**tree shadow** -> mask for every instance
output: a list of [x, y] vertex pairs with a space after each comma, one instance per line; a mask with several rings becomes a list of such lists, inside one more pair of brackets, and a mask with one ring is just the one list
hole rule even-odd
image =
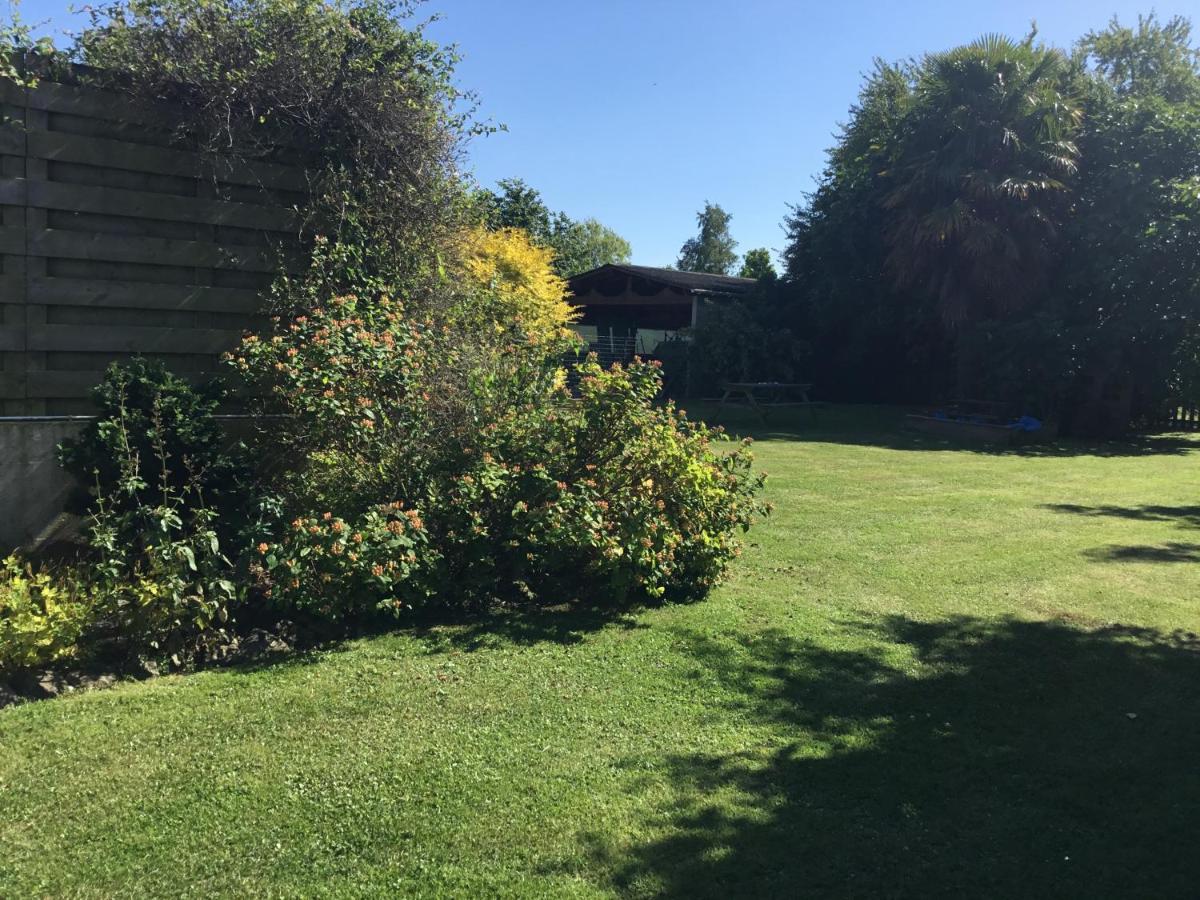
[[[1200, 506], [1192, 505], [1173, 506], [1159, 505], [1126, 506], [1108, 505], [1090, 506], [1074, 504], [1044, 504], [1042, 508], [1057, 512], [1087, 517], [1113, 517], [1136, 521], [1147, 521], [1173, 523], [1180, 528], [1200, 528]], [[1086, 550], [1083, 555], [1094, 561], [1107, 562], [1154, 562], [1171, 563], [1200, 561], [1200, 544], [1180, 542], [1169, 542], [1161, 545], [1113, 545]]]
[[1169, 542], [1162, 545], [1116, 545], [1088, 550], [1083, 554], [1094, 561], [1111, 562], [1152, 562], [1167, 563], [1200, 562], [1200, 544], [1177, 542]]
[[819, 409], [813, 416], [792, 411], [773, 412], [765, 422], [749, 410], [727, 407], [721, 410], [712, 400], [682, 404], [691, 416], [725, 428], [732, 434], [761, 441], [819, 442], [874, 447], [906, 451], [955, 451], [991, 456], [1034, 457], [1064, 457], [1087, 456], [1111, 458], [1165, 455], [1185, 455], [1200, 450], [1200, 439], [1177, 434], [1143, 435], [1104, 441], [1063, 438], [1015, 445], [975, 444], [941, 438], [905, 429], [906, 408], [850, 405], [832, 405]]
[[1182, 527], [1200, 528], [1200, 505], [1170, 506], [1159, 505], [1125, 506], [1108, 505], [1092, 506], [1073, 504], [1044, 504], [1043, 508], [1058, 512], [1089, 517], [1112, 517], [1143, 521], [1175, 522]]
[[510, 646], [530, 646], [547, 642], [568, 645], [581, 643], [591, 634], [610, 627], [626, 630], [639, 630], [649, 627], [634, 616], [636, 607], [563, 604], [559, 605], [495, 611], [454, 619], [445, 617], [427, 621], [404, 630], [422, 639], [427, 644], [430, 653], [453, 651], [466, 652]]
[[698, 660], [736, 696], [736, 711], [764, 730], [760, 745], [725, 754], [679, 752], [667, 762], [670, 799], [649, 816], [647, 841], [633, 848], [612, 846], [599, 836], [584, 836], [595, 858], [612, 873], [613, 887], [626, 893], [689, 897], [770, 896], [957, 897], [1194, 896], [1200, 873], [1196, 811], [1200, 802], [1200, 645], [1195, 635], [1118, 627], [1082, 632], [1059, 623], [963, 618], [926, 624], [898, 617], [879, 625], [852, 626], [898, 644], [905, 653], [825, 649], [779, 632], [727, 641], [688, 635]]

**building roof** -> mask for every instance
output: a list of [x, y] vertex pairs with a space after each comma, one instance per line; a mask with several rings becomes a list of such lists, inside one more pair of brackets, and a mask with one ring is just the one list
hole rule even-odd
[[621, 264], [609, 264], [574, 276], [568, 280], [572, 291], [578, 294], [584, 292], [598, 280], [606, 280], [615, 276], [628, 276], [694, 295], [742, 295], [751, 291], [757, 282], [753, 279], [685, 271], [673, 269]]

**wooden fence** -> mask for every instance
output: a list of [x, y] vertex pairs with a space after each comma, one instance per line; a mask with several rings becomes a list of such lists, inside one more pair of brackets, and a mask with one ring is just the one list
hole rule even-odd
[[261, 291], [294, 249], [306, 184], [302, 170], [272, 163], [234, 163], [180, 148], [173, 111], [135, 103], [127, 97], [71, 85], [43, 83], [31, 90], [0, 79], [0, 353], [0, 416], [89, 413], [89, 393], [110, 361], [134, 354], [160, 358], [182, 376], [212, 372], [221, 353], [233, 346], [260, 308]]

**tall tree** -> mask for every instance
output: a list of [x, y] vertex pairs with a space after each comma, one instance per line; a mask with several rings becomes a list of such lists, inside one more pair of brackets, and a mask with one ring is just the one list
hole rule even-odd
[[706, 202], [704, 209], [697, 214], [698, 235], [687, 240], [683, 245], [676, 265], [681, 270], [724, 275], [729, 275], [737, 263], [736, 242], [732, 237], [729, 230], [731, 215], [718, 205]]
[[564, 212], [552, 212], [538, 191], [519, 178], [499, 180], [496, 191], [482, 191], [481, 204], [486, 225], [491, 229], [515, 228], [524, 230], [537, 245], [551, 249], [554, 254], [553, 270], [561, 277], [569, 277], [605, 264], [629, 262], [632, 251], [630, 243], [614, 231], [593, 218], [577, 221]]
[[1158, 97], [1171, 104], [1200, 100], [1200, 49], [1191, 45], [1191, 23], [1183, 17], [1174, 17], [1162, 24], [1153, 14], [1139, 17], [1137, 29], [1123, 25], [1114, 16], [1106, 30], [1089, 32], [1079, 43], [1079, 51], [1094, 64], [1096, 73], [1120, 96]]
[[483, 192], [484, 213], [487, 226], [492, 229], [513, 228], [523, 229], [537, 244], [548, 245], [551, 236], [553, 215], [538, 191], [518, 177], [497, 181], [497, 190]]
[[631, 262], [632, 248], [628, 241], [614, 231], [593, 218], [577, 221], [572, 220], [565, 216], [560, 216], [554, 223], [551, 244], [555, 252], [555, 268], [562, 277], [569, 277], [607, 264]]
[[916, 63], [891, 64], [877, 59], [838, 137], [816, 190], [792, 211], [785, 223], [789, 238], [784, 249], [783, 312], [789, 328], [808, 339], [812, 347], [811, 377], [820, 381], [826, 396], [844, 401], [907, 402], [943, 394], [948, 355], [942, 324], [932, 302], [919, 293], [898, 290], [885, 271], [887, 248], [880, 223], [885, 219], [884, 199], [890, 187], [891, 158], [914, 102]]
[[771, 260], [769, 251], [765, 248], [757, 248], [746, 252], [738, 277], [757, 279], [773, 279], [778, 277]]
[[886, 198], [889, 269], [900, 287], [926, 291], [936, 298], [945, 320], [952, 325], [1001, 315], [1027, 304], [1046, 287], [1060, 223], [1066, 210], [1066, 181], [1076, 172], [1078, 151], [1074, 141], [1081, 118], [1080, 108], [1064, 89], [1069, 66], [1062, 52], [1034, 45], [1032, 36], [1020, 42], [992, 34], [969, 45], [929, 57], [921, 68], [913, 108], [894, 154], [891, 190]]
[[1083, 161], [1056, 294], [1065, 298], [1064, 318], [1072, 354], [1070, 410], [1079, 430], [1098, 433], [1120, 430], [1133, 421], [1152, 419], [1168, 398], [1200, 400], [1200, 389], [1193, 373], [1200, 371], [1196, 350], [1200, 336], [1200, 162], [1200, 55], [1191, 44], [1190, 25], [1180, 18], [1161, 23], [1152, 16], [1141, 19], [1134, 30], [1114, 20], [1106, 30], [1089, 34], [1080, 42], [1079, 53], [1093, 68], [1082, 84], [1088, 116], [1080, 142]]

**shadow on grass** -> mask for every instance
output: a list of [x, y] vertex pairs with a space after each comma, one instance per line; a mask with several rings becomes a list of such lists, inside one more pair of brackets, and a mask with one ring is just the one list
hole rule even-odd
[[992, 456], [1037, 457], [1135, 457], [1161, 455], [1183, 455], [1200, 450], [1200, 440], [1182, 435], [1146, 435], [1108, 441], [1062, 439], [1014, 446], [963, 443], [907, 430], [905, 424], [906, 407], [832, 405], [818, 410], [815, 417], [793, 411], [776, 412], [764, 423], [749, 410], [729, 407], [720, 410], [712, 400], [681, 403], [692, 417], [725, 427], [730, 434], [762, 441], [818, 442], [875, 447], [907, 451], [939, 451], [950, 450]]
[[[1045, 504], [1042, 508], [1058, 512], [1086, 517], [1112, 517], [1138, 521], [1148, 521], [1174, 523], [1181, 528], [1200, 528], [1200, 506], [1193, 505], [1173, 506], [1158, 505], [1124, 506], [1109, 505], [1089, 506], [1070, 504]], [[1165, 563], [1200, 562], [1200, 543], [1169, 542], [1161, 545], [1113, 545], [1086, 550], [1083, 555], [1094, 561], [1109, 562], [1161, 562]]]
[[601, 836], [586, 840], [621, 892], [682, 897], [777, 896], [947, 897], [1194, 897], [1200, 873], [1196, 811], [1200, 806], [1200, 648], [1196, 636], [1127, 628], [1081, 631], [1057, 623], [960, 619], [929, 624], [896, 617], [879, 626], [862, 626], [908, 648], [917, 663], [900, 665], [873, 652], [828, 650], [780, 633], [728, 642], [691, 635], [698, 660], [735, 694], [736, 712], [771, 729], [765, 745], [727, 754], [677, 752], [665, 765], [671, 796], [651, 817], [649, 841], [633, 848], [609, 846]]
[[648, 628], [633, 616], [641, 607], [612, 607], [565, 605], [490, 612], [456, 620], [444, 619], [426, 622], [405, 631], [424, 640], [432, 653], [455, 651], [471, 651], [509, 646], [528, 646], [548, 642], [566, 645], [582, 643], [588, 635], [608, 627], [632, 630]]
[[1043, 508], [1058, 512], [1088, 517], [1112, 517], [1143, 521], [1173, 522], [1183, 527], [1200, 528], [1200, 505], [1171, 506], [1157, 505], [1129, 506], [1130, 507], [1111, 505], [1089, 506], [1073, 504], [1045, 504]]
[[1167, 563], [1200, 562], [1200, 544], [1177, 542], [1169, 542], [1162, 545], [1116, 545], [1089, 550], [1083, 554], [1094, 561], [1111, 562], [1154, 562]]
[[307, 665], [320, 660], [327, 654], [345, 651], [357, 640], [392, 635], [415, 637], [422, 642], [430, 654], [497, 649], [513, 646], [531, 646], [541, 643], [576, 644], [584, 642], [589, 635], [608, 627], [637, 631], [649, 627], [637, 620], [636, 613], [646, 607], [640, 605], [610, 606], [562, 605], [473, 612], [431, 611], [406, 622], [385, 618], [371, 622], [349, 624], [333, 629], [326, 623], [314, 623], [300, 629], [300, 638], [292, 649], [286, 652], [265, 653], [223, 663], [211, 663], [208, 667], [243, 673], [251, 673], [284, 665]]

